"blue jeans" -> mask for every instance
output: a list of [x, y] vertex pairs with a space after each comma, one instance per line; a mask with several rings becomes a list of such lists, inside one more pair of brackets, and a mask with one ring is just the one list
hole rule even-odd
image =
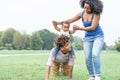
[[101, 72], [100, 67], [101, 66], [100, 59], [100, 53], [104, 44], [104, 37], [102, 36], [98, 36], [96, 37], [92, 37], [85, 39], [84, 40], [84, 52], [86, 61], [86, 65], [90, 76], [99, 75], [100, 75]]

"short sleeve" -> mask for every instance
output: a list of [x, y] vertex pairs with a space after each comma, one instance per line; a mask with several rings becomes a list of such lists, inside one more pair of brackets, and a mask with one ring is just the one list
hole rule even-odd
[[70, 66], [74, 66], [74, 59], [73, 58], [69, 58], [68, 66], [69, 65]]

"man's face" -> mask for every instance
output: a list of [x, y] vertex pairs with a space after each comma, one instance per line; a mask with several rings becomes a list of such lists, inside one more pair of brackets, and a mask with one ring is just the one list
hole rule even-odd
[[69, 42], [64, 45], [66, 46], [61, 47], [61, 49], [63, 53], [67, 53], [71, 51], [71, 46]]

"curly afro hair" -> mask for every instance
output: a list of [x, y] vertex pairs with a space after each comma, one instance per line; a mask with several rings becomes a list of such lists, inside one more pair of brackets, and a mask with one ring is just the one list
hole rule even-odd
[[63, 35], [58, 36], [55, 40], [55, 45], [59, 47], [63, 47], [64, 45], [70, 41], [70, 37]]
[[92, 13], [99, 14], [101, 14], [103, 10], [103, 5], [102, 1], [98, 0], [80, 0], [80, 2], [79, 2], [82, 8], [84, 8], [84, 4], [86, 3], [89, 4], [91, 9]]

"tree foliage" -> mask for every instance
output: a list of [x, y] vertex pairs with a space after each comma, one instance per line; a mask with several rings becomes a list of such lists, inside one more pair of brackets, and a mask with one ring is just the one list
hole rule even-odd
[[72, 37], [74, 38], [73, 45], [75, 50], [83, 50], [83, 41], [80, 37], [74, 36], [76, 37]]
[[9, 44], [12, 46], [14, 34], [16, 31], [14, 29], [10, 28], [9, 28], [3, 32], [1, 38], [2, 42], [2, 46], [5, 47], [7, 47], [8, 43]]
[[37, 32], [41, 35], [38, 36], [41, 37], [42, 41], [43, 41], [42, 50], [49, 50], [54, 47], [54, 41], [57, 35], [56, 34], [51, 32], [46, 29], [44, 29]]
[[22, 41], [22, 35], [18, 32], [17, 31], [14, 35], [13, 40], [13, 45], [14, 49], [18, 49], [21, 50], [22, 44], [23, 39]]
[[115, 43], [115, 48], [118, 50], [116, 51], [120, 51], [120, 36], [117, 41]]
[[[5, 49], [12, 50], [10, 49], [20, 50], [24, 50], [24, 49], [28, 50], [32, 49], [30, 50], [49, 50], [53, 48], [54, 46], [54, 44], [55, 38], [59, 35], [53, 32], [48, 31], [50, 30], [44, 29], [33, 32], [31, 35], [29, 35], [25, 33], [21, 33], [18, 31], [12, 28], [9, 28], [3, 31], [0, 31], [0, 50]], [[70, 35], [71, 39], [71, 42], [75, 50], [83, 50], [83, 41], [80, 37], [76, 36], [74, 36]], [[116, 44], [115, 47], [119, 52], [120, 50], [120, 37], [117, 42], [116, 40]], [[103, 49], [104, 50], [106, 50], [106, 47], [108, 50], [108, 47], [105, 42]]]
[[41, 50], [43, 42], [43, 41], [40, 36], [37, 32], [36, 32], [32, 34], [31, 39], [31, 49], [36, 50]]
[[0, 31], [0, 47], [2, 47], [2, 31]]

